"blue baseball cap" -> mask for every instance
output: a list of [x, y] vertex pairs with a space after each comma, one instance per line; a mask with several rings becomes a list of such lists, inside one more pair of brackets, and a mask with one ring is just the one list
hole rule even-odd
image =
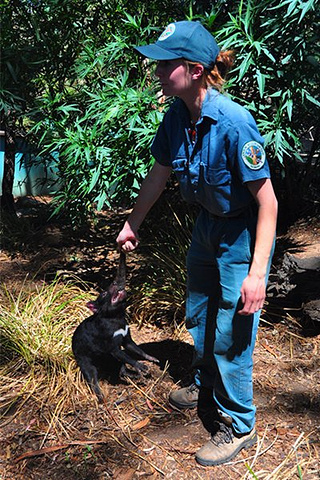
[[148, 45], [135, 47], [136, 50], [146, 57], [157, 60], [170, 60], [183, 58], [187, 60], [201, 63], [207, 68], [213, 68], [218, 54], [220, 50], [214, 38], [208, 30], [206, 30], [200, 22], [188, 21], [179, 21], [168, 25], [155, 43]]

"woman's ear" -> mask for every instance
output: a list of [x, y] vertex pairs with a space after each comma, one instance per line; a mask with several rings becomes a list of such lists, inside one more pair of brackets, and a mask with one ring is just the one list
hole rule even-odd
[[204, 72], [204, 66], [200, 64], [195, 64], [197, 65], [193, 65], [190, 74], [191, 72], [192, 79], [197, 80], [201, 78]]

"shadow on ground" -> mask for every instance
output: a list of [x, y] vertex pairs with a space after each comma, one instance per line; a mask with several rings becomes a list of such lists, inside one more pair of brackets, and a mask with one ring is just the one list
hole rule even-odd
[[[190, 344], [177, 340], [168, 339], [158, 342], [153, 342], [143, 343], [139, 345], [146, 353], [158, 359], [159, 361], [159, 367], [162, 371], [166, 370], [173, 382], [183, 386], [189, 385], [192, 381], [193, 377], [193, 373], [190, 369], [193, 357], [193, 348]], [[119, 377], [119, 373], [121, 364], [112, 357], [110, 355], [110, 360], [108, 364], [98, 365], [100, 379], [104, 380], [113, 385], [117, 385], [126, 382]], [[139, 382], [142, 378], [129, 368], [131, 378], [136, 377]], [[135, 355], [129, 354], [133, 357]]]

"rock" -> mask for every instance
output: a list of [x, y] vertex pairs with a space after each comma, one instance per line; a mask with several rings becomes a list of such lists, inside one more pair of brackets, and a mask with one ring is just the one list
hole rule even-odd
[[302, 258], [286, 253], [285, 252], [282, 263], [276, 272], [272, 272], [270, 276], [268, 288], [268, 296], [288, 307], [301, 308], [305, 309], [305, 314], [314, 320], [319, 321], [320, 287], [320, 257], [308, 257]]
[[303, 315], [305, 320], [310, 320], [314, 322], [320, 322], [320, 299], [319, 299], [307, 302], [302, 305], [302, 309]]

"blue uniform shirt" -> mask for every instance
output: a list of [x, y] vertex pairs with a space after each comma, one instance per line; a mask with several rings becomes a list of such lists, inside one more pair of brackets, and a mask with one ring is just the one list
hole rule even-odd
[[177, 99], [172, 105], [166, 114], [157, 132], [151, 148], [152, 153], [158, 163], [167, 166], [172, 166], [179, 181], [182, 196], [186, 201], [199, 204], [214, 215], [223, 216], [235, 216], [244, 211], [253, 200], [251, 193], [245, 184], [250, 181], [266, 178], [271, 178], [263, 147], [264, 142], [257, 129], [256, 124], [252, 116], [245, 108], [213, 89], [209, 89], [203, 103], [200, 118], [196, 125], [196, 132], [195, 143], [191, 142], [190, 136], [188, 132], [190, 128], [190, 117], [187, 107], [181, 99]]

